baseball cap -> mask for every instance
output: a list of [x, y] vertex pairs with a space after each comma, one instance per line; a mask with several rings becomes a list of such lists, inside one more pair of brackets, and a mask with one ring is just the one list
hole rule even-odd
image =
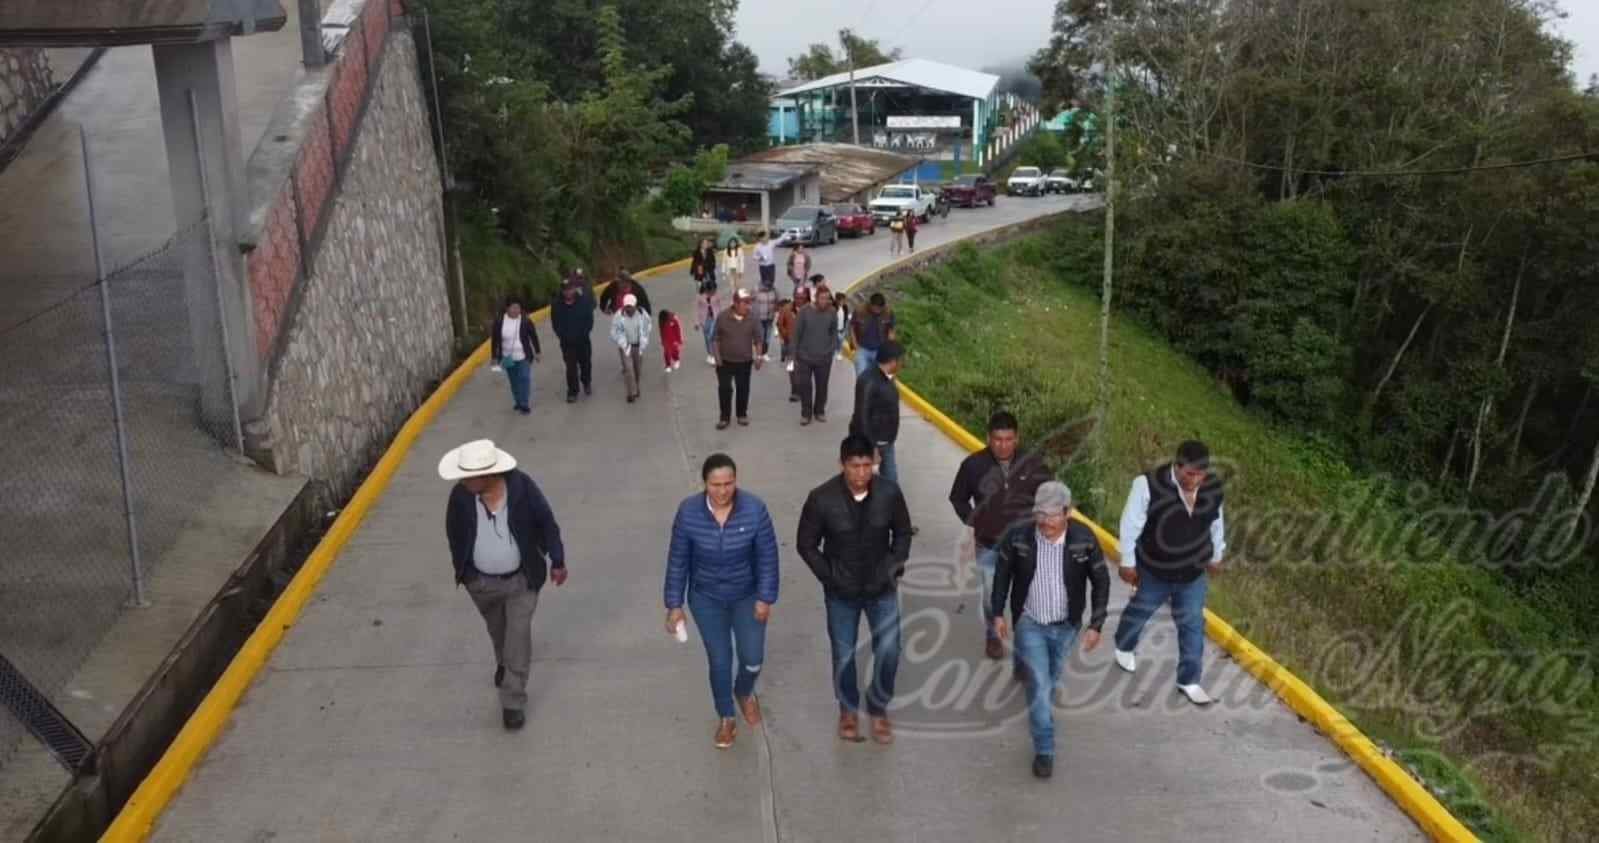
[[896, 342], [892, 341], [884, 341], [878, 350], [876, 360], [880, 363], [886, 363], [901, 358], [903, 351], [902, 347]]
[[628, 294], [623, 297], [623, 306], [636, 306], [638, 302], [636, 296], [632, 294]]
[[739, 288], [735, 294], [737, 299], [749, 299], [753, 298], [753, 295], [748, 288]]
[[1035, 494], [1033, 513], [1052, 514], [1063, 512], [1072, 505], [1072, 494], [1069, 488], [1064, 483], [1057, 481], [1047, 481], [1039, 486]]

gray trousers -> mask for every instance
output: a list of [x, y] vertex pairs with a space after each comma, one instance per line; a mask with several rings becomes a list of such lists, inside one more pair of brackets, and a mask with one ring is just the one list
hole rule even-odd
[[497, 665], [505, 667], [505, 677], [499, 688], [502, 708], [509, 710], [525, 710], [527, 702], [526, 690], [531, 666], [531, 623], [538, 601], [538, 592], [528, 589], [525, 575], [517, 574], [511, 577], [479, 576], [466, 584], [467, 591], [485, 621], [494, 649]]
[[639, 345], [632, 345], [626, 350], [618, 348], [619, 355], [621, 360], [625, 384], [628, 397], [634, 397], [639, 395], [639, 382], [641, 375], [641, 351]]

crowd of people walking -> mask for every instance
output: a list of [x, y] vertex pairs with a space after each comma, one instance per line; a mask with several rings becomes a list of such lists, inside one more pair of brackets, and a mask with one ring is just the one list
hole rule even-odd
[[[794, 547], [821, 587], [832, 662], [839, 739], [892, 744], [895, 734], [891, 717], [901, 645], [899, 585], [916, 531], [899, 473], [900, 392], [897, 380], [904, 358], [891, 306], [880, 292], [851, 312], [799, 246], [786, 263], [792, 296], [779, 296], [773, 243], [762, 233], [754, 249], [759, 289], [742, 287], [744, 250], [736, 238], [720, 249], [704, 240], [690, 262], [696, 286], [693, 321], [717, 380], [717, 430], [750, 425], [751, 375], [769, 361], [774, 330], [801, 427], [826, 422], [832, 369], [848, 343], [854, 350], [854, 399], [847, 430], [838, 447], [838, 472], [809, 492], [800, 511]], [[1053, 776], [1055, 748], [1052, 697], [1073, 649], [1096, 650], [1109, 612], [1110, 566], [1095, 534], [1075, 516], [1073, 491], [1054, 477], [1041, 451], [1024, 448], [1017, 417], [1001, 409], [988, 419], [986, 447], [962, 460], [947, 497], [968, 536], [979, 590], [985, 658], [1010, 660], [1012, 677], [1024, 687], [1034, 776]], [[737, 464], [728, 453], [714, 453], [700, 466], [701, 489], [678, 504], [665, 554], [665, 631], [685, 641], [690, 614], [705, 649], [717, 748], [734, 745], [740, 716], [752, 729], [763, 721], [756, 687], [764, 669], [767, 626], [779, 597], [780, 543], [772, 514], [761, 497], [741, 487]], [[440, 461], [439, 475], [456, 483], [449, 496], [446, 525], [455, 576], [485, 620], [497, 665], [494, 676], [508, 730], [525, 723], [532, 617], [544, 582], [566, 583], [565, 546], [550, 503], [512, 456], [485, 439], [455, 448]], [[1136, 649], [1150, 616], [1169, 603], [1178, 634], [1177, 691], [1197, 706], [1213, 702], [1201, 683], [1206, 589], [1226, 553], [1222, 488], [1203, 442], [1182, 443], [1173, 460], [1133, 479], [1120, 524], [1120, 578], [1135, 590], [1114, 632], [1114, 663], [1125, 672], [1137, 671]], [[549, 313], [566, 369], [567, 402], [592, 394], [591, 336], [596, 311], [609, 315], [629, 404], [640, 398], [643, 355], [658, 341], [667, 374], [682, 367], [683, 321], [668, 309], [653, 316], [647, 293], [624, 269], [599, 299], [580, 269], [567, 277]], [[508, 301], [491, 335], [492, 356], [509, 380], [516, 412], [530, 412], [531, 364], [542, 354], [536, 329], [515, 299]], [[863, 617], [869, 628], [873, 667], [863, 695], [855, 656]], [[898, 230], [914, 245], [914, 224]], [[730, 285], [725, 308], [719, 278]]]

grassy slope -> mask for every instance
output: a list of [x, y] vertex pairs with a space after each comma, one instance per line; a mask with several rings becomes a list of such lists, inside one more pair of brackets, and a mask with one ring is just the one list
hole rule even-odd
[[[1112, 329], [1113, 396], [1106, 459], [1099, 464], [1067, 459], [1083, 436], [1095, 393], [1098, 339], [1098, 267], [1086, 259], [1096, 235], [1092, 221], [1078, 221], [986, 254], [967, 248], [953, 262], [897, 285], [896, 308], [910, 353], [905, 380], [969, 429], [979, 432], [990, 410], [1002, 405], [1016, 412], [1031, 443], [1043, 442], [1059, 459], [1087, 514], [1114, 528], [1130, 477], [1173, 452], [1180, 439], [1202, 436], [1228, 465], [1233, 573], [1218, 580], [1210, 605], [1333, 701], [1375, 738], [1394, 746], [1456, 813], [1488, 840], [1591, 839], [1599, 832], [1595, 758], [1579, 750], [1546, 770], [1515, 763], [1510, 755], [1531, 756], [1550, 741], [1573, 736], [1569, 720], [1525, 711], [1465, 718], [1449, 711], [1449, 696], [1425, 684], [1437, 677], [1460, 677], [1460, 665], [1439, 664], [1436, 656], [1511, 647], [1546, 652], [1572, 646], [1559, 621], [1512, 597], [1494, 572], [1439, 560], [1440, 550], [1424, 542], [1398, 552], [1411, 561], [1384, 568], [1394, 554], [1349, 553], [1359, 564], [1302, 564], [1302, 560], [1327, 557], [1327, 544], [1295, 548], [1307, 531], [1271, 536], [1248, 525], [1287, 522], [1253, 515], [1298, 511], [1337, 518], [1347, 526], [1412, 524], [1388, 483], [1356, 475], [1333, 450], [1259, 418], [1237, 404], [1207, 372], [1141, 326], [1118, 319]], [[1428, 646], [1415, 641], [1447, 616], [1462, 620]], [[1575, 696], [1590, 716], [1599, 709], [1591, 683]], [[1384, 663], [1377, 655], [1388, 641], [1398, 642], [1398, 659]], [[1513, 690], [1488, 696], [1478, 709], [1517, 698]], [[1434, 735], [1422, 728], [1430, 716], [1451, 726]], [[1476, 760], [1468, 777], [1453, 761]], [[1374, 493], [1382, 499], [1375, 507], [1356, 506]], [[1332, 643], [1352, 640], [1362, 646], [1333, 650]]]

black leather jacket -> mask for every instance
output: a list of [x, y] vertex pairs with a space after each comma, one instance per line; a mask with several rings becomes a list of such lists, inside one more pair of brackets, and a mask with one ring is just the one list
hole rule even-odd
[[841, 474], [812, 489], [805, 502], [799, 521], [796, 544], [799, 553], [830, 595], [853, 599], [877, 598], [894, 589], [908, 559], [911, 542], [911, 525], [907, 505], [897, 485], [881, 477], [873, 477], [868, 496], [857, 505]]
[[[1088, 628], [1100, 630], [1107, 616], [1110, 582], [1102, 551], [1095, 535], [1088, 527], [1074, 520], [1068, 522], [1062, 566], [1067, 596], [1067, 624], [1077, 628], [1088, 596], [1086, 586], [1092, 583], [1091, 612]], [[1037, 570], [1037, 527], [1032, 524], [1018, 524], [1007, 531], [997, 546], [999, 552], [991, 601], [992, 617], [1002, 617], [1008, 601], [1013, 624], [1018, 621], [1025, 608], [1029, 592]]]

